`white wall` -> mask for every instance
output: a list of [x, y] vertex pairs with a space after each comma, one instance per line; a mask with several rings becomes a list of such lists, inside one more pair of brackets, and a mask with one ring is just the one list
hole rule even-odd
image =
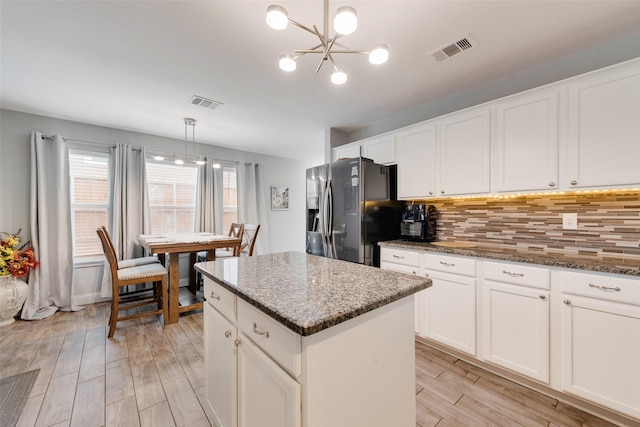
[[[184, 148], [184, 141], [133, 132], [6, 110], [0, 110], [0, 231], [14, 232], [21, 228], [21, 235], [26, 242], [30, 235], [29, 211], [30, 207], [30, 132], [36, 130], [48, 135], [58, 134], [64, 137], [112, 145], [116, 143], [126, 143], [136, 146], [144, 146], [148, 149], [170, 152], [181, 152]], [[197, 154], [212, 155], [221, 159], [243, 162], [254, 162], [262, 164], [264, 187], [264, 196], [268, 206], [269, 252], [305, 251], [305, 173], [307, 168], [321, 162], [322, 159], [314, 159], [311, 163], [202, 144], [196, 144]], [[102, 267], [88, 266], [75, 271], [73, 288], [74, 304], [84, 304], [97, 301]], [[270, 211], [271, 185], [284, 185], [290, 188], [289, 211]]]

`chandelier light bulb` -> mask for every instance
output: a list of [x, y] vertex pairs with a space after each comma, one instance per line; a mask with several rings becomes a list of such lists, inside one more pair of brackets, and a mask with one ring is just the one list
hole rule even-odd
[[183, 165], [184, 163], [185, 162], [181, 159], [177, 159], [173, 162], [177, 165]]
[[219, 163], [214, 163], [213, 166], [214, 169], [218, 169], [222, 167], [221, 166]]
[[200, 159], [199, 160], [195, 160], [194, 163], [200, 166], [205, 165], [206, 162], [204, 160]]
[[272, 28], [278, 30], [282, 30], [288, 27], [288, 17], [287, 10], [281, 6], [275, 5], [270, 5], [267, 9], [266, 19], [266, 23]]
[[331, 82], [337, 85], [340, 85], [346, 83], [347, 79], [347, 74], [343, 71], [339, 70], [334, 72], [331, 76]]
[[154, 155], [153, 158], [154, 160], [159, 161], [163, 161], [165, 158], [162, 156], [158, 155]]
[[343, 35], [347, 35], [353, 33], [357, 28], [357, 16], [356, 12], [354, 8], [348, 6], [344, 6], [339, 8], [336, 15], [334, 19], [334, 28], [337, 33]]
[[289, 54], [285, 54], [280, 56], [279, 62], [279, 66], [281, 70], [289, 72], [294, 71], [295, 71], [296, 67], [296, 62], [294, 58], [290, 55]]
[[372, 64], [381, 64], [385, 63], [388, 59], [389, 53], [386, 45], [377, 45], [370, 51], [369, 56], [369, 62]]

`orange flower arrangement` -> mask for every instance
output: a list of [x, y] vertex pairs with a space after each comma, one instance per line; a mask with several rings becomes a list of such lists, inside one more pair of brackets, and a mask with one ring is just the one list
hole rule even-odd
[[10, 275], [14, 277], [22, 277], [28, 275], [31, 269], [36, 268], [40, 264], [37, 260], [33, 251], [33, 247], [29, 246], [30, 241], [20, 246], [20, 241], [19, 234], [21, 230], [14, 234], [9, 234], [4, 232], [0, 232], [0, 276], [5, 276]]

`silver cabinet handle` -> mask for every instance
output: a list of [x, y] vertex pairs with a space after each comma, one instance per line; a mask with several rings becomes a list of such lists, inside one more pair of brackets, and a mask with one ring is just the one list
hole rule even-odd
[[563, 304], [570, 305], [571, 303], [571, 301], [569, 299], [565, 299], [563, 302], [565, 303]]
[[235, 347], [238, 347], [241, 343], [242, 342], [238, 339], [237, 338], [234, 342]]
[[504, 270], [503, 269], [502, 273], [508, 275], [512, 277], [524, 277], [524, 274], [522, 273], [516, 273]]
[[589, 283], [588, 287], [604, 290], [611, 290], [617, 292], [621, 291], [621, 288], [617, 287], [611, 287], [593, 284], [594, 283]]
[[577, 185], [578, 182], [575, 180], [573, 180], [569, 183], [572, 185]]
[[267, 338], [269, 338], [269, 332], [267, 331], [261, 331], [260, 328], [259, 330], [257, 325], [254, 321], [253, 326], [253, 332], [258, 335], [264, 336]]
[[541, 295], [538, 297], [542, 300], [546, 300], [546, 296], [545, 295]]
[[393, 257], [397, 259], [403, 259], [406, 257], [397, 255], [394, 254]]
[[212, 290], [210, 297], [210, 298], [219, 300], [222, 298], [218, 295], [216, 295]]
[[228, 330], [224, 332], [226, 333], [224, 334], [226, 338], [229, 338], [231, 335], [231, 331]]
[[456, 265], [453, 263], [449, 263], [441, 261], [440, 260], [440, 264], [445, 266], [448, 267], [453, 267]]
[[555, 187], [556, 185], [556, 183], [554, 182], [549, 182], [549, 187]]

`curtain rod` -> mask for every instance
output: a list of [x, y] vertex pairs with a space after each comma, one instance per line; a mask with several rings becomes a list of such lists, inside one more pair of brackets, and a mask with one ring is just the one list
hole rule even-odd
[[[106, 144], [92, 141], [76, 139], [62, 137], [64, 142], [77, 142], [104, 147], [115, 147], [115, 144]], [[162, 154], [174, 156], [176, 155], [176, 152], [171, 152], [151, 149], [147, 150], [148, 156], [152, 158], [153, 154]], [[204, 157], [210, 157], [215, 160], [219, 161], [232, 163], [239, 164], [239, 161], [234, 160], [230, 160], [219, 158], [213, 155], [209, 156]], [[42, 138], [44, 140], [53, 140], [55, 136], [44, 135], [43, 133]], [[134, 150], [142, 150], [142, 147], [133, 147]], [[31, 136], [33, 132], [29, 132], [28, 136]]]

